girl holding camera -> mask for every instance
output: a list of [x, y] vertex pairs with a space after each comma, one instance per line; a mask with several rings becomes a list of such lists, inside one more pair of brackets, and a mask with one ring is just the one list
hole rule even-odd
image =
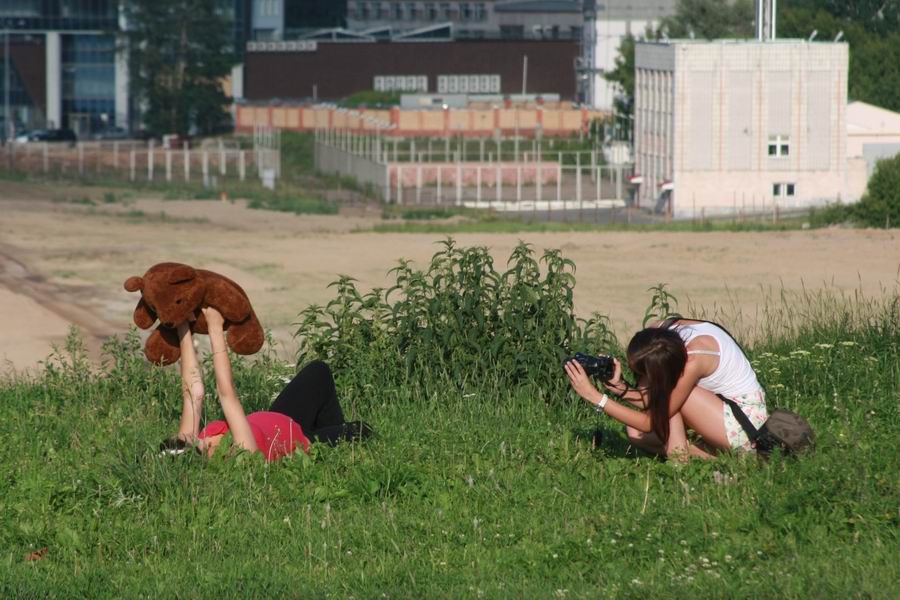
[[712, 458], [713, 454], [689, 441], [686, 432], [689, 428], [699, 435], [710, 451], [751, 450], [750, 441], [721, 395], [736, 402], [758, 429], [768, 418], [764, 392], [749, 361], [731, 335], [716, 324], [679, 318], [639, 331], [631, 340], [627, 349], [627, 363], [637, 379], [635, 388], [622, 379], [621, 364], [616, 359], [613, 377], [603, 384], [607, 391], [600, 393], [578, 361], [567, 361], [565, 368], [573, 389], [596, 408], [625, 425], [629, 440], [635, 445], [655, 454], [684, 459], [688, 457]]

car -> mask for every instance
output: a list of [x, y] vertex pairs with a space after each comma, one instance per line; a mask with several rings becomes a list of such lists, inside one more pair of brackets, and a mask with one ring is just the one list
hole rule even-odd
[[132, 137], [128, 131], [121, 127], [111, 127], [109, 128], [103, 129], [96, 132], [92, 135], [92, 140], [103, 141], [109, 141], [126, 140]]
[[72, 143], [77, 142], [77, 135], [70, 129], [51, 129], [47, 130], [35, 130], [28, 135], [28, 142], [67, 142]]

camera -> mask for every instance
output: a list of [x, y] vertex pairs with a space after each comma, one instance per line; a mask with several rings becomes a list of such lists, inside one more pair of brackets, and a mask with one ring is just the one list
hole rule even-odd
[[613, 358], [607, 355], [593, 356], [579, 352], [565, 360], [564, 364], [574, 360], [578, 362], [589, 376], [594, 377], [602, 381], [609, 381], [613, 377], [615, 370], [615, 364]]

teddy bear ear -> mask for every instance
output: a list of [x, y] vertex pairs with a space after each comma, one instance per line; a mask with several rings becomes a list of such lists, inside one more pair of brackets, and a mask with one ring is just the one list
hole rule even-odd
[[188, 265], [178, 265], [171, 270], [168, 276], [167, 282], [170, 284], [174, 284], [186, 282], [192, 280], [196, 277], [196, 271]]
[[127, 279], [124, 284], [125, 289], [130, 292], [134, 292], [143, 289], [143, 280], [141, 277], [133, 276]]

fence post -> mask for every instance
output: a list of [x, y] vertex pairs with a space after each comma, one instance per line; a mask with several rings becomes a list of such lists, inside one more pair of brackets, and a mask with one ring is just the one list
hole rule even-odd
[[597, 162], [597, 152], [594, 148], [591, 152], [591, 169], [590, 171], [592, 179], [596, 176], [595, 169]]
[[496, 162], [495, 173], [495, 182], [496, 200], [498, 204], [502, 203], [502, 174], [500, 165]]
[[623, 167], [619, 165], [615, 167], [616, 179], [616, 199], [622, 199], [622, 191], [623, 175], [622, 171]]
[[481, 204], [482, 194], [482, 166], [479, 164], [476, 168], [476, 208]]
[[479, 138], [479, 162], [484, 162], [484, 158], [485, 144], [484, 138]]
[[153, 142], [151, 142], [148, 149], [147, 160], [147, 176], [149, 181], [153, 181], [154, 169], [154, 149]]
[[171, 183], [172, 171], [171, 150], [166, 148], [165, 153], [165, 173], [166, 181]]
[[136, 153], [133, 147], [130, 152], [130, 179], [132, 182], [136, 180]]
[[436, 199], [438, 204], [441, 204], [442, 200], [442, 166], [439, 164], [437, 168], [436, 179]]
[[43, 142], [43, 170], [45, 174], [48, 173], [49, 169], [48, 142]]
[[540, 202], [542, 199], [542, 188], [543, 184], [542, 177], [542, 170], [540, 162], [536, 162], [535, 165], [536, 170], [535, 175], [536, 189], [536, 193], [535, 202]]
[[246, 174], [245, 151], [240, 149], [238, 156], [238, 162], [239, 178], [241, 182], [245, 181]]
[[457, 206], [462, 205], [462, 170], [461, 163], [457, 162], [456, 185], [456, 202]]
[[183, 148], [183, 165], [185, 183], [190, 181], [191, 159], [191, 155], [188, 146], [184, 145]]
[[416, 203], [419, 204], [421, 203], [422, 179], [422, 171], [421, 164], [417, 162], [416, 169]]
[[576, 197], [578, 205], [579, 213], [580, 218], [582, 207], [582, 183], [581, 160], [580, 161], [581, 154], [577, 152], [576, 157]]
[[[516, 164], [516, 197], [517, 205], [521, 205], [522, 199], [522, 168], [520, 164]], [[520, 206], [516, 207], [520, 209]]]
[[202, 179], [204, 187], [208, 187], [210, 182], [209, 181], [209, 155], [207, 150], [204, 150], [202, 156]]
[[113, 147], [113, 167], [117, 172], [119, 165], [119, 142], [114, 140]]
[[83, 175], [84, 171], [84, 158], [83, 145], [81, 142], [77, 142], [77, 147], [78, 167], [79, 175]]
[[402, 206], [402, 168], [398, 162], [396, 167], [397, 179], [397, 204]]
[[226, 153], [224, 148], [224, 144], [220, 139], [219, 144], [219, 161], [220, 173], [223, 177], [227, 175], [227, 158]]
[[596, 170], [596, 175], [595, 179], [596, 189], [596, 196], [595, 200], [598, 204], [601, 199], [601, 191], [602, 171], [602, 167], [597, 165]]
[[563, 174], [562, 163], [560, 160], [557, 170], [557, 202], [560, 202], [562, 200], [561, 196], [562, 180]]

